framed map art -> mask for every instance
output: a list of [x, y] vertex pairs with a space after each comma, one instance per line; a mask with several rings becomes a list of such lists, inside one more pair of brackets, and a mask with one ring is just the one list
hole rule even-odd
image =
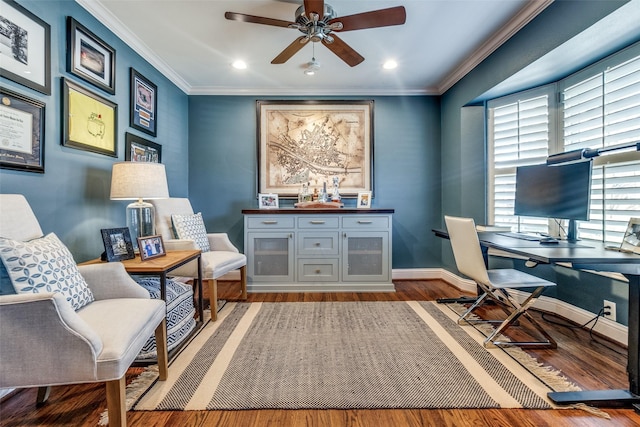
[[308, 184], [311, 190], [315, 188], [321, 189], [325, 183], [332, 188], [333, 178], [338, 176], [340, 195], [350, 197], [356, 197], [360, 191], [372, 191], [373, 183], [372, 161], [373, 155], [373, 100], [365, 101], [257, 101], [258, 169], [258, 193], [273, 193], [285, 198], [297, 197], [302, 184]]

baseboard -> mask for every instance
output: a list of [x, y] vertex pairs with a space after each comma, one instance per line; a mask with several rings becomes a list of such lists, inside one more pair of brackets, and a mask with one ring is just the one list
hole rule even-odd
[[[457, 289], [468, 292], [475, 293], [476, 289], [475, 282], [461, 277], [445, 269], [439, 268], [426, 268], [424, 269], [394, 269], [392, 274], [393, 280], [419, 280], [440, 279], [450, 284]], [[555, 314], [563, 318], [581, 325], [594, 318], [596, 314], [572, 305], [566, 302], [553, 298], [542, 296], [534, 303], [534, 308], [547, 312]], [[628, 346], [628, 327], [616, 322], [601, 317], [594, 328], [594, 331], [624, 346]], [[528, 295], [526, 292], [518, 291], [512, 291], [519, 301], [524, 301]]]

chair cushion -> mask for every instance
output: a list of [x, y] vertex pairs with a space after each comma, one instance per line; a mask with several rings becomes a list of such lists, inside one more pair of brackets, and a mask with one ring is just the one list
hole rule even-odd
[[227, 251], [212, 251], [210, 252], [202, 253], [201, 257], [202, 263], [202, 269], [203, 277], [216, 279], [231, 271], [235, 270], [247, 264], [246, 255], [240, 253]]
[[94, 296], [80, 273], [70, 252], [53, 232], [44, 237], [24, 242], [0, 237], [0, 257], [5, 267], [16, 293], [60, 292], [66, 299], [76, 311], [94, 300]]
[[202, 252], [210, 252], [210, 247], [205, 226], [200, 211], [196, 214], [172, 214], [172, 221], [176, 238], [193, 240]]

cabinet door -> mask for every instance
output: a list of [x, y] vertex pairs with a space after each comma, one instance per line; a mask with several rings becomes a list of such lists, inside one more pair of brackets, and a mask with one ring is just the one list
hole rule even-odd
[[285, 281], [288, 282], [292, 281], [294, 276], [294, 263], [293, 234], [289, 232], [274, 232], [270, 233], [258, 232], [251, 232], [247, 234], [248, 276], [248, 280], [252, 281], [269, 282]]
[[386, 282], [390, 281], [389, 232], [380, 232], [368, 231], [364, 232], [352, 231], [345, 231], [343, 234], [343, 256], [342, 279], [344, 282], [351, 281], [382, 281]]

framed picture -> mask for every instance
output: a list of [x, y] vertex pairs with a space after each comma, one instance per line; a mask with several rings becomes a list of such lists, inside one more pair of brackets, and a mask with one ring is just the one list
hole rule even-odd
[[0, 15], [0, 74], [6, 78], [47, 95], [51, 95], [51, 35], [50, 25], [45, 22], [14, 1], [10, 0], [1, 0]]
[[117, 104], [110, 101], [68, 80], [63, 78], [62, 82], [63, 98], [63, 132], [62, 145], [96, 153], [117, 157], [117, 141], [116, 137], [117, 123]]
[[157, 86], [136, 71], [135, 69], [131, 68], [131, 79], [130, 126], [151, 135], [155, 137], [157, 133]]
[[90, 83], [111, 94], [115, 94], [115, 63], [116, 61], [115, 50], [89, 30], [71, 17], [67, 17], [67, 70], [74, 75]]
[[166, 253], [163, 242], [162, 237], [159, 235], [152, 236], [138, 237], [137, 241], [141, 260], [143, 261], [154, 258], [166, 255]]
[[41, 102], [0, 87], [0, 168], [40, 173], [44, 173], [44, 152], [45, 146], [44, 142], [45, 130], [45, 104]]
[[110, 262], [131, 259], [135, 258], [135, 254], [129, 230], [127, 227], [119, 228], [101, 229], [102, 238], [105, 249], [105, 253], [103, 259]]
[[630, 218], [627, 228], [623, 238], [621, 246], [621, 250], [625, 251], [629, 251], [640, 255], [640, 218]]
[[369, 191], [365, 191], [363, 192], [358, 192], [357, 204], [357, 208], [371, 208], [371, 192]]
[[258, 193], [277, 193], [281, 197], [296, 198], [302, 184], [307, 184], [312, 188], [321, 188], [326, 183], [332, 183], [334, 178], [338, 177], [341, 196], [355, 197], [359, 191], [372, 191], [373, 183], [372, 161], [373, 155], [373, 101], [258, 101], [257, 102], [258, 168]]
[[125, 134], [125, 161], [140, 162], [148, 162], [161, 163], [161, 155], [162, 149], [161, 145], [147, 140], [127, 132]]
[[275, 209], [279, 208], [279, 201], [278, 194], [272, 193], [274, 194], [258, 194], [259, 209]]

